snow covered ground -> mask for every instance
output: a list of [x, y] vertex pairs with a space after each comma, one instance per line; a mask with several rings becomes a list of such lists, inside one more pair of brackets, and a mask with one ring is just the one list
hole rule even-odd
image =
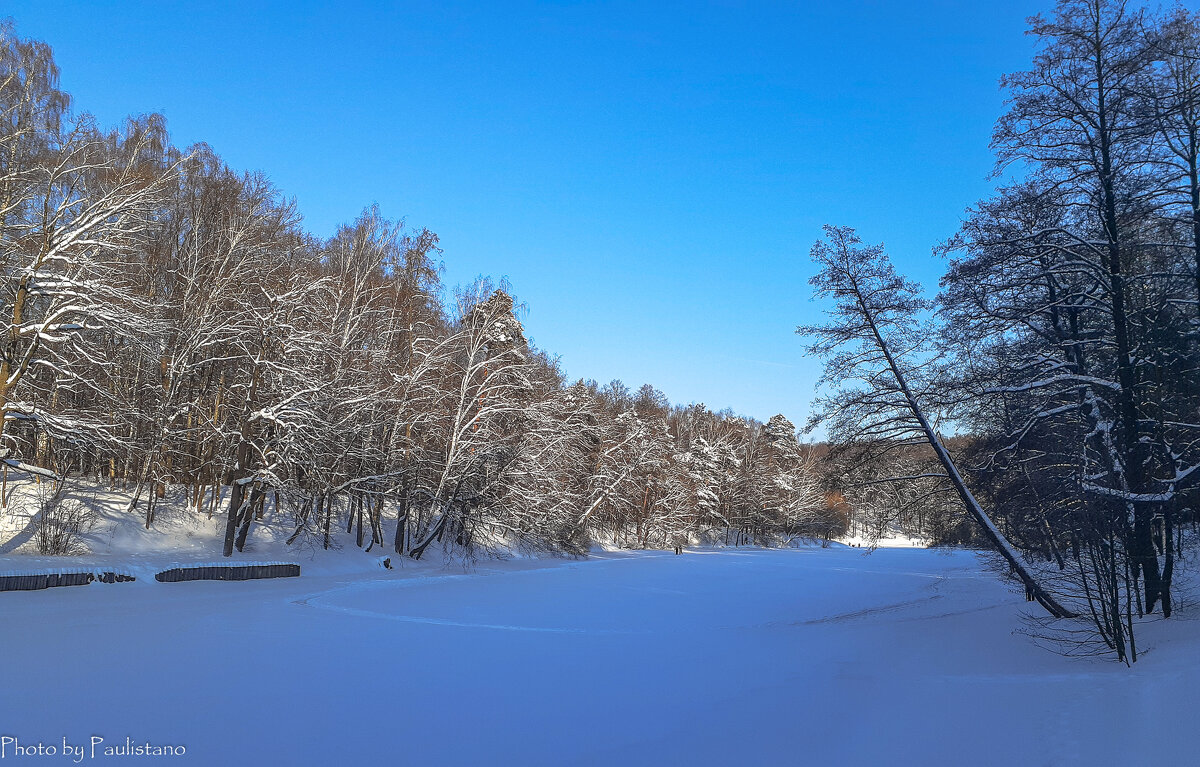
[[652, 764], [1023, 765], [1192, 763], [1200, 742], [1191, 726], [1200, 682], [1200, 635], [1196, 610], [1185, 611], [1170, 632], [1143, 630], [1151, 650], [1132, 670], [1103, 659], [1069, 660], [1039, 648], [1017, 630], [1028, 607], [1021, 597], [982, 570], [975, 554], [912, 549], [828, 548], [601, 554], [590, 559], [484, 561], [471, 571], [429, 563], [348, 573], [345, 567], [309, 567], [301, 578], [246, 582], [128, 583], [0, 594], [4, 656], [0, 735], [60, 748], [101, 736], [106, 744], [184, 745], [187, 753], [163, 761], [205, 765], [324, 764]]
[[881, 536], [873, 536], [861, 534], [849, 535], [836, 539], [840, 543], [850, 546], [872, 548], [925, 548], [929, 546], [929, 542], [924, 539], [911, 537], [901, 532], [897, 531]]

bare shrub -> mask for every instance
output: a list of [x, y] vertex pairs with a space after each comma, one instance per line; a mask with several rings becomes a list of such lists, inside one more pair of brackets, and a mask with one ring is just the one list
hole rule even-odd
[[37, 487], [34, 502], [37, 510], [34, 525], [34, 541], [40, 554], [47, 555], [70, 555], [80, 553], [84, 549], [79, 537], [94, 527], [97, 515], [95, 510], [77, 498], [70, 497], [64, 492], [66, 484], [45, 482]]

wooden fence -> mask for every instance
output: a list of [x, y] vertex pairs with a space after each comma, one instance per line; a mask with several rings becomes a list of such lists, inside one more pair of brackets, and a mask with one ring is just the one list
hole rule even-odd
[[[166, 569], [156, 574], [155, 579], [160, 582], [177, 582], [199, 580], [241, 581], [255, 579], [286, 577], [296, 577], [300, 575], [300, 564], [271, 562], [267, 563], [227, 565], [221, 564], [182, 566]], [[76, 572], [37, 572], [0, 574], [0, 591], [39, 590], [53, 587], [87, 585], [95, 581], [107, 584], [136, 581], [135, 577], [127, 573], [115, 571], [80, 571]]]
[[132, 582], [136, 580], [135, 576], [124, 573], [116, 572], [103, 572], [98, 575], [97, 580], [102, 583]]
[[207, 565], [171, 568], [157, 573], [154, 578], [160, 582], [177, 582], [197, 580], [214, 580], [235, 581], [255, 579], [286, 577], [296, 577], [300, 575], [300, 565], [292, 563], [277, 563], [275, 564], [243, 565]]
[[41, 572], [0, 574], [0, 591], [37, 590], [54, 587], [87, 585], [96, 580], [105, 584], [136, 581], [134, 576], [123, 572], [107, 571], [80, 571], [78, 572]]
[[38, 590], [52, 587], [86, 585], [95, 580], [95, 573], [89, 572], [14, 574], [0, 576], [0, 591], [33, 590]]

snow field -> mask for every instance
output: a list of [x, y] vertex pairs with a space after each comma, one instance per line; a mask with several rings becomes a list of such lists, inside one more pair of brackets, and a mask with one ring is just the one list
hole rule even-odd
[[[608, 553], [585, 560], [483, 561], [472, 571], [428, 564], [357, 573], [328, 572], [272, 581], [145, 583], [0, 594], [6, 619], [0, 632], [9, 655], [0, 707], [0, 733], [31, 742], [87, 741], [90, 736], [186, 745], [188, 764], [368, 764], [384, 760], [423, 765], [494, 764], [1140, 764], [1159, 727], [1188, 729], [1200, 663], [1178, 673], [1179, 658], [1200, 658], [1200, 643], [1186, 625], [1144, 632], [1154, 647], [1133, 670], [1103, 659], [1068, 659], [1045, 651], [1017, 631], [1028, 604], [984, 570], [971, 552], [834, 549]], [[1155, 745], [1155, 758], [1189, 763], [1192, 746], [1184, 738], [1170, 755]]]

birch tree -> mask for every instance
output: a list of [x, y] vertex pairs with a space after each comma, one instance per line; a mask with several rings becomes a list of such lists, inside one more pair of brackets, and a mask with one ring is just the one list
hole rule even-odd
[[513, 300], [499, 289], [486, 300], [464, 308], [457, 330], [444, 339], [426, 342], [417, 353], [424, 359], [414, 377], [426, 403], [436, 413], [421, 427], [437, 448], [424, 451], [424, 485], [418, 489], [425, 510], [414, 519], [409, 556], [419, 559], [431, 543], [442, 538], [449, 528], [453, 534], [471, 535], [471, 509], [511, 456], [512, 422], [520, 417], [529, 387], [527, 351], [522, 328], [513, 314]]
[[[87, 444], [104, 451], [119, 445], [122, 435], [109, 418], [116, 408], [101, 403], [111, 400], [111, 388], [104, 383], [115, 362], [107, 355], [114, 343], [137, 346], [152, 343], [158, 333], [153, 309], [133, 282], [128, 263], [138, 255], [153, 211], [174, 172], [164, 157], [164, 133], [158, 117], [129, 122], [124, 129], [104, 136], [86, 116], [47, 127], [43, 150], [27, 165], [13, 172], [21, 178], [9, 188], [0, 243], [0, 262], [3, 266], [4, 350], [0, 365], [0, 437], [15, 458], [5, 458], [10, 466], [30, 470], [45, 459], [48, 440]], [[9, 141], [21, 144], [20, 132]]]

